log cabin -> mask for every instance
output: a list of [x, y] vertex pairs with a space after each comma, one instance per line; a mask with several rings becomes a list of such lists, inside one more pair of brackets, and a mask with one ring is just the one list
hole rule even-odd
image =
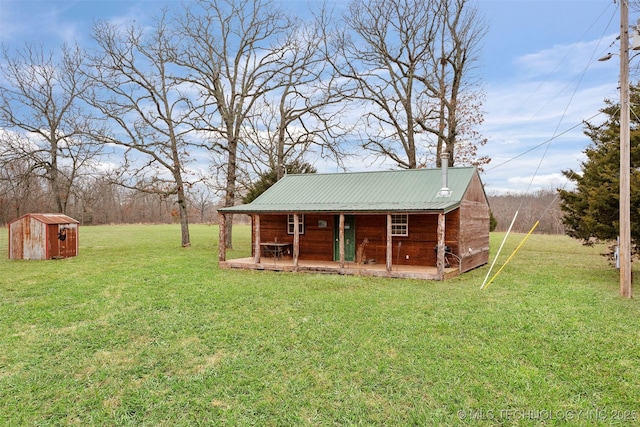
[[320, 174], [298, 174], [285, 176], [251, 203], [219, 209], [220, 242], [226, 241], [226, 218], [233, 214], [245, 214], [251, 216], [252, 234], [251, 257], [227, 261], [225, 245], [219, 245], [219, 265], [223, 268], [238, 268], [283, 271], [298, 271], [443, 280], [486, 264], [489, 257], [489, 231], [490, 211], [485, 191], [477, 170], [471, 167], [447, 167], [443, 168]]

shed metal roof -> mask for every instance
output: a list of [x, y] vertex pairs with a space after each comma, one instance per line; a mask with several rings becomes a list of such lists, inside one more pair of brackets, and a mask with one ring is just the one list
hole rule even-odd
[[407, 212], [415, 211], [448, 212], [459, 206], [470, 183], [472, 178], [477, 172], [475, 168], [469, 167], [448, 168], [448, 187], [452, 194], [448, 197], [439, 196], [439, 192], [442, 187], [442, 169], [422, 169], [321, 174], [303, 174], [287, 175], [249, 204], [219, 209], [223, 212], [235, 213], [316, 212], [388, 212], [392, 211]]
[[45, 224], [63, 224], [74, 223], [78, 224], [78, 221], [66, 215], [57, 213], [29, 213], [22, 216], [11, 222], [14, 222], [26, 217], [30, 217], [36, 219], [36, 220]]

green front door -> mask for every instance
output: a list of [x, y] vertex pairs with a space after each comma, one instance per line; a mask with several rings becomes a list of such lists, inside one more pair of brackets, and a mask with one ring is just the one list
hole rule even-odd
[[[345, 215], [344, 220], [344, 237], [345, 257], [345, 261], [349, 261], [351, 262], [355, 261], [355, 216], [351, 215]], [[340, 261], [339, 242], [339, 215], [336, 215], [334, 219], [334, 261]]]

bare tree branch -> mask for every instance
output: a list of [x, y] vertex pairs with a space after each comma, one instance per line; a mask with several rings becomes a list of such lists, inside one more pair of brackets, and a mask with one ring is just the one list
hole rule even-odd
[[46, 53], [42, 46], [25, 45], [23, 49], [13, 52], [3, 46], [0, 68], [3, 83], [0, 87], [0, 126], [5, 132], [2, 142], [2, 163], [22, 161], [30, 165], [26, 173], [37, 173], [48, 182], [56, 212], [65, 213], [74, 182], [80, 174], [89, 172], [101, 150], [100, 146], [91, 145], [86, 136], [92, 132], [92, 120], [80, 98], [90, 89], [91, 83], [85, 76], [85, 54], [80, 48], [63, 45], [58, 59], [52, 52]]
[[[177, 75], [178, 40], [168, 31], [166, 11], [156, 20], [155, 27], [147, 31], [134, 25], [123, 27], [105, 22], [96, 23], [93, 36], [101, 51], [94, 58], [96, 72], [94, 78], [99, 88], [93, 92], [90, 103], [103, 114], [112, 130], [97, 137], [103, 144], [114, 144], [125, 148], [119, 183], [125, 187], [165, 197], [176, 195], [180, 220], [183, 247], [190, 246], [188, 211], [185, 187], [191, 184], [186, 180], [188, 156], [187, 137], [193, 128], [187, 122], [191, 112], [191, 105], [182, 82]], [[124, 171], [134, 180], [125, 179]]]
[[482, 36], [482, 27], [477, 22], [476, 12], [468, 4], [468, 0], [378, 0], [372, 1], [354, 0], [344, 18], [344, 29], [342, 35], [336, 38], [332, 50], [327, 52], [327, 58], [344, 78], [349, 79], [358, 91], [357, 98], [366, 105], [363, 120], [365, 125], [363, 147], [376, 155], [390, 159], [400, 167], [413, 168], [426, 165], [434, 146], [439, 153], [445, 141], [452, 154], [457, 140], [459, 115], [466, 110], [459, 109], [460, 93], [467, 81], [478, 43]]
[[258, 103], [246, 129], [246, 139], [251, 142], [244, 147], [242, 158], [259, 176], [274, 170], [278, 180], [285, 174], [285, 164], [303, 163], [306, 156], [312, 154], [318, 157], [329, 157], [340, 165], [346, 154], [341, 146], [341, 142], [349, 133], [350, 129], [343, 121], [350, 93], [344, 86], [335, 72], [324, 59], [325, 44], [324, 30], [326, 15], [322, 14], [314, 23], [300, 21], [291, 26], [291, 30], [281, 42], [285, 53], [280, 62], [279, 73], [276, 77], [278, 84], [278, 88], [261, 99]]
[[[233, 206], [237, 200], [238, 150], [247, 142], [243, 140], [243, 128], [255, 113], [255, 106], [263, 96], [279, 87], [281, 83], [277, 78], [282, 68], [282, 60], [287, 51], [286, 46], [278, 45], [277, 38], [289, 30], [290, 22], [285, 13], [268, 0], [201, 0], [192, 5], [190, 4], [180, 22], [180, 32], [188, 41], [186, 53], [180, 63], [191, 70], [185, 80], [198, 89], [202, 107], [199, 111], [199, 130], [208, 132], [211, 136], [211, 148], [217, 147], [226, 155], [225, 206]], [[232, 218], [227, 218], [227, 248], [232, 246], [231, 238]]]

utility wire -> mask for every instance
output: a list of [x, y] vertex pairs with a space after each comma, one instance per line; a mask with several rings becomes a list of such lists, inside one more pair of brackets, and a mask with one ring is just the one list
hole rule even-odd
[[[577, 124], [561, 133], [557, 133], [562, 122], [588, 69], [594, 61], [595, 54], [594, 50], [588, 63], [583, 70], [573, 91], [570, 98], [554, 131], [554, 135], [549, 139], [527, 151], [497, 166], [501, 166], [546, 144], [545, 150], [527, 187], [525, 193], [527, 193], [531, 187], [547, 154], [552, 141], [558, 137], [574, 129], [582, 124]], [[547, 207], [543, 213], [520, 243], [492, 278], [487, 283], [488, 278], [508, 236], [509, 232], [505, 236], [498, 252], [480, 289], [486, 289], [502, 271], [519, 250], [538, 225], [540, 221], [546, 214], [552, 205], [557, 200], [558, 194], [553, 200]], [[510, 231], [520, 209], [524, 202], [524, 197], [517, 208], [509, 230]], [[586, 120], [590, 120], [601, 114], [600, 112]], [[600, 41], [604, 38], [604, 33], [600, 39]]]
[[578, 127], [583, 126], [584, 122], [589, 121], [603, 114], [602, 112], [598, 112], [579, 123], [574, 125], [560, 133], [557, 134], [548, 139], [513, 157], [508, 159], [503, 162], [496, 165], [490, 168], [486, 169], [486, 173], [500, 167], [529, 153], [547, 144], [563, 135], [572, 131]]
[[[590, 121], [603, 113], [599, 112], [590, 117], [558, 134], [555, 134], [563, 118], [566, 113], [566, 109], [554, 132], [555, 135], [535, 146], [503, 162], [485, 170], [488, 172], [500, 167], [529, 153], [549, 143], [555, 139], [583, 125], [584, 121]], [[534, 92], [528, 97], [526, 103], [533, 95], [533, 93], [537, 93], [544, 83], [548, 81], [550, 76], [562, 65], [573, 51], [570, 51], [559, 61], [556, 66], [547, 76]], [[580, 83], [589, 67], [597, 61], [593, 59], [598, 55], [595, 54], [596, 50], [594, 49], [589, 61], [580, 76], [579, 81], [572, 95], [571, 99], [573, 99]], [[595, 24], [599, 18], [603, 16], [610, 7], [610, 5], [608, 5], [599, 16], [583, 34], [580, 38], [580, 40], [584, 39], [589, 31]], [[544, 110], [555, 97], [554, 97], [537, 111], [534, 116]], [[617, 10], [616, 8], [610, 18], [609, 21], [605, 27], [605, 29], [610, 26]], [[601, 36], [600, 41], [603, 40], [605, 30]], [[616, 42], [614, 41], [608, 46], [610, 47]], [[600, 46], [600, 42], [599, 42], [596, 49]], [[561, 93], [564, 89], [562, 90], [557, 93]]]

